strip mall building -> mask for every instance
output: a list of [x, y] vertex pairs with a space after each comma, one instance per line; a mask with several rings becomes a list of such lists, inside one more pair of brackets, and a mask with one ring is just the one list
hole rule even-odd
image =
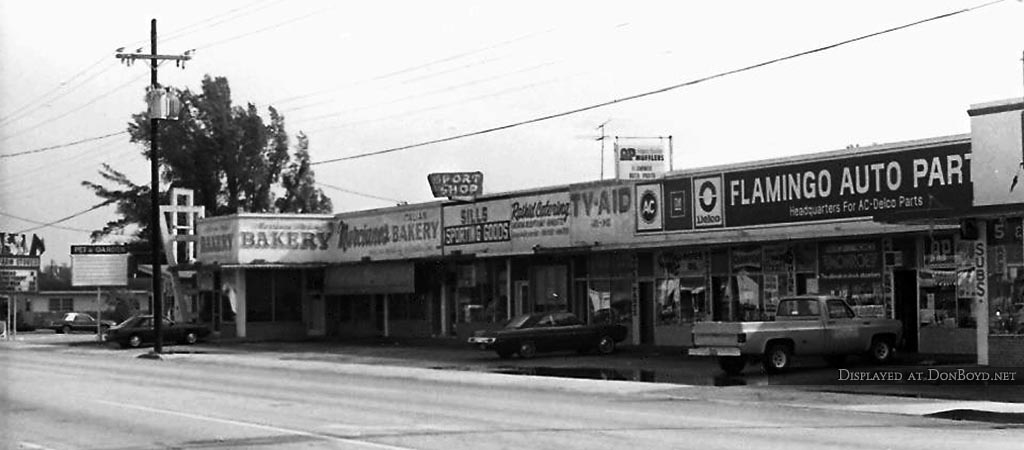
[[[222, 336], [255, 339], [361, 336], [464, 337], [476, 329], [496, 327], [515, 314], [568, 309], [589, 322], [611, 321], [629, 326], [628, 344], [687, 346], [693, 322], [712, 320], [770, 320], [780, 297], [811, 292], [845, 297], [862, 315], [892, 317], [903, 320], [908, 350], [925, 353], [979, 354], [979, 361], [998, 363], [1023, 358], [1024, 343], [1011, 316], [1024, 306], [1024, 246], [1020, 236], [1024, 186], [1011, 191], [1008, 184], [1021, 159], [1021, 101], [972, 107], [972, 134], [897, 143], [735, 165], [676, 171], [650, 181], [609, 180], [487, 195], [468, 202], [435, 202], [329, 215], [238, 214], [199, 221], [198, 289], [190, 319], [211, 323]], [[1017, 196], [977, 204], [980, 182], [1006, 182], [999, 188]], [[995, 155], [1014, 162], [1003, 167], [988, 160]]]

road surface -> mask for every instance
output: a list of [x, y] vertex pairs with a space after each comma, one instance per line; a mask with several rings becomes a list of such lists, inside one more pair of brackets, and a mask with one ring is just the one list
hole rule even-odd
[[27, 347], [0, 347], [0, 373], [4, 382], [0, 404], [0, 427], [4, 448], [48, 449], [261, 448], [443, 449], [530, 448], [702, 448], [814, 449], [829, 448], [879, 449], [884, 448], [960, 449], [972, 447], [1020, 449], [1024, 431], [989, 424], [860, 411], [872, 401], [892, 402], [884, 398], [786, 392], [777, 395], [748, 388], [689, 387], [665, 384], [543, 378], [468, 372], [271, 359], [242, 355], [186, 355], [157, 360], [135, 358], [140, 352], [79, 352]]

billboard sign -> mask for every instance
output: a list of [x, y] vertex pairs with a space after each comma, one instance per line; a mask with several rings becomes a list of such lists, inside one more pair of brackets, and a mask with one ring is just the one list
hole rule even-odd
[[40, 256], [45, 250], [44, 242], [39, 236], [20, 233], [0, 233], [0, 292], [38, 292], [38, 275], [40, 264]]
[[634, 186], [626, 182], [614, 181], [570, 186], [569, 198], [572, 204], [572, 213], [570, 232], [572, 245], [590, 245], [596, 243], [605, 244], [633, 242], [633, 236], [636, 230], [636, 219], [634, 211]]
[[333, 260], [345, 262], [359, 261], [368, 258], [375, 260], [387, 260], [440, 256], [441, 234], [441, 213], [440, 202], [434, 205], [336, 215], [335, 221], [335, 241], [331, 250], [336, 256]]
[[71, 245], [72, 286], [128, 286], [128, 256], [127, 248], [122, 245]]
[[446, 198], [475, 197], [483, 194], [483, 176], [482, 172], [477, 171], [475, 172], [454, 172], [434, 173], [428, 174], [428, 182], [435, 198]]
[[[727, 227], [744, 226], [873, 216], [920, 211], [924, 213], [938, 209], [958, 210], [970, 207], [972, 197], [970, 179], [972, 159], [970, 144], [952, 144], [903, 151], [724, 173], [724, 192], [720, 196]], [[695, 193], [696, 227], [702, 227], [701, 211], [705, 205], [696, 200], [709, 198], [699, 191]], [[693, 188], [698, 189], [700, 180], [696, 180]]]
[[443, 209], [444, 223], [443, 243], [446, 255], [456, 251], [464, 253], [519, 254], [531, 253], [540, 248], [563, 247], [569, 245], [570, 221], [572, 206], [568, 190], [550, 193], [528, 194], [507, 198], [462, 204], [445, 205]]
[[667, 170], [667, 153], [666, 146], [667, 140], [659, 138], [643, 139], [636, 142], [632, 139], [622, 143], [618, 137], [614, 145], [616, 161], [617, 178], [629, 180], [653, 180], [664, 174]]
[[973, 206], [985, 206], [1024, 203], [1024, 104], [1018, 99], [1016, 103], [1001, 102], [994, 104], [973, 106], [968, 113], [971, 118], [971, 162], [973, 177]]

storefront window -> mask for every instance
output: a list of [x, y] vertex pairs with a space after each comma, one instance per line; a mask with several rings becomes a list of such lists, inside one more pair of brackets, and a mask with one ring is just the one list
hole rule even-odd
[[632, 323], [633, 304], [632, 295], [632, 284], [630, 280], [599, 280], [590, 282], [589, 294], [591, 299], [593, 323], [616, 323], [628, 326]]
[[[301, 301], [301, 272], [296, 270], [248, 270], [246, 274], [246, 305], [247, 321], [256, 322], [269, 322], [300, 321], [302, 316]], [[230, 306], [226, 309], [230, 311]]]
[[656, 259], [655, 277], [657, 275], [655, 298], [657, 324], [661, 326], [686, 324], [711, 318], [711, 306], [706, 293], [706, 278], [708, 263], [706, 254], [702, 252], [669, 251], [657, 252]]
[[863, 240], [826, 243], [819, 245], [819, 270], [818, 289], [819, 293], [844, 298], [859, 316], [876, 318], [887, 317], [886, 311], [892, 307], [887, 306], [883, 288], [882, 269], [882, 253], [880, 242], [876, 240]]
[[460, 265], [457, 269], [456, 299], [458, 307], [458, 323], [480, 322], [485, 323], [501, 323], [508, 319], [508, 302], [506, 260], [496, 260]]

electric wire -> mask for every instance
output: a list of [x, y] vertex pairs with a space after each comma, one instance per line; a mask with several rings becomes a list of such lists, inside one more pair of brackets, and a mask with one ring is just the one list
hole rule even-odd
[[66, 81], [62, 82], [52, 89], [29, 101], [25, 104], [0, 120], [0, 126], [6, 126], [22, 117], [31, 113], [38, 109], [43, 107], [46, 103], [55, 101], [72, 92], [78, 87], [88, 81], [103, 73], [105, 70], [97, 73], [67, 89], [64, 93], [52, 98], [49, 97], [57, 92], [62, 88], [86, 73], [95, 67], [105, 62], [112, 64], [108, 56], [107, 55], [75, 74]]
[[0, 216], [8, 217], [9, 218], [26, 222], [38, 225], [45, 225], [49, 227], [72, 231], [91, 233], [92, 230], [63, 226], [52, 224], [47, 224], [46, 222], [42, 222], [9, 214], [0, 211]]
[[395, 203], [402, 203], [405, 201], [390, 198], [373, 195], [344, 188], [321, 182], [317, 181], [316, 184], [325, 187], [338, 191], [363, 197], [385, 201]]
[[386, 154], [487, 134], [576, 114], [663, 93], [744, 72], [789, 60], [833, 49], [842, 46], [934, 21], [970, 12], [1007, 1], [1008, 0], [994, 0], [983, 4], [946, 13], [898, 26], [840, 41], [827, 45], [756, 63], [751, 65], [664, 87], [570, 110], [546, 115], [530, 119], [475, 131], [397, 147], [320, 161], [310, 162], [312, 166], [365, 158]]
[[106, 206], [112, 203], [111, 201], [104, 201], [89, 208], [50, 222], [40, 222], [28, 220], [31, 223], [38, 223], [39, 225], [16, 232], [13, 234], [22, 234], [44, 228], [51, 227], [57, 224], [62, 223], [85, 214], [96, 210]]
[[103, 135], [87, 138], [76, 141], [29, 150], [6, 154], [0, 154], [0, 159], [39, 153], [66, 148], [82, 144], [128, 133], [128, 131], [122, 131], [118, 132], [114, 132]]

